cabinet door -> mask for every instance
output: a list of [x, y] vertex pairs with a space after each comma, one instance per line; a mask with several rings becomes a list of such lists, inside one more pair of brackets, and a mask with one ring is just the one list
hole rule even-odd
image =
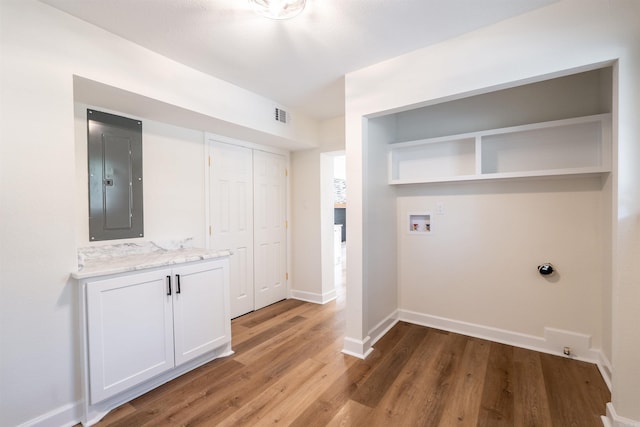
[[285, 156], [254, 150], [254, 240], [255, 308], [258, 309], [287, 298], [286, 279], [286, 177], [285, 173], [286, 163]]
[[174, 321], [175, 355], [176, 365], [180, 364], [217, 348], [229, 342], [231, 336], [227, 289], [228, 283], [228, 259], [223, 259], [174, 269], [174, 274], [176, 285], [174, 297]]
[[168, 278], [170, 271], [166, 270], [131, 275], [86, 283], [87, 323], [90, 388], [90, 399], [93, 404], [127, 389], [174, 367], [172, 316], [172, 298], [169, 294]]

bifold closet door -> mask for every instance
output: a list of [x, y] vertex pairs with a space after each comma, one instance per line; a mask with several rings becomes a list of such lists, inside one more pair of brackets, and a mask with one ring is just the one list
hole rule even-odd
[[287, 298], [286, 281], [286, 161], [284, 156], [266, 152], [254, 150], [253, 154], [254, 166], [254, 268], [255, 310]]
[[252, 149], [213, 141], [210, 181], [210, 210], [212, 230], [210, 234], [210, 247], [215, 250], [231, 249], [232, 253], [229, 259], [230, 266], [230, 314], [232, 318], [254, 311], [254, 282], [253, 199], [253, 159]]

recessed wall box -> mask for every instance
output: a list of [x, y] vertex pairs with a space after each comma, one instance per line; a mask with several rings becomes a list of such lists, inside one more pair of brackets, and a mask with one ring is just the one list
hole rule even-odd
[[409, 234], [420, 234], [424, 235], [429, 234], [432, 232], [431, 212], [423, 212], [419, 213], [408, 213], [408, 219], [407, 230]]

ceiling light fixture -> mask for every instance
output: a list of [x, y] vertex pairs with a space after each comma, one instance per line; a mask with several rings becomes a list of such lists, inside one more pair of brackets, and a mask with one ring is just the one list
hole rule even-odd
[[306, 0], [248, 0], [254, 10], [259, 14], [266, 17], [279, 20], [290, 19], [300, 14], [306, 6]]

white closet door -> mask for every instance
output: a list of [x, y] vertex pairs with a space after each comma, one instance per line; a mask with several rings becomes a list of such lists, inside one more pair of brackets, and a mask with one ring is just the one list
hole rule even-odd
[[286, 279], [286, 163], [285, 156], [254, 150], [254, 264], [255, 308], [258, 309], [287, 298]]
[[210, 238], [210, 248], [217, 250], [231, 249], [232, 254], [229, 260], [230, 266], [230, 314], [232, 318], [254, 311], [254, 270], [253, 247], [253, 178], [252, 149], [213, 141], [212, 146], [212, 161], [210, 177], [210, 208], [212, 231]]

